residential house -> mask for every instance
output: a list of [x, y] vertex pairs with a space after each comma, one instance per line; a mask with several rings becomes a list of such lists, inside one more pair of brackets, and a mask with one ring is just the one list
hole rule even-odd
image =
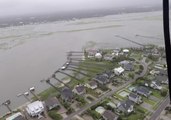
[[125, 54], [128, 54], [129, 52], [129, 50], [128, 49], [124, 49], [121, 51]]
[[78, 95], [82, 95], [86, 93], [86, 89], [85, 89], [84, 85], [76, 85], [74, 89], [73, 88], [73, 92], [77, 94]]
[[98, 52], [98, 53], [95, 54], [95, 58], [99, 60], [101, 60], [103, 56], [102, 55], [102, 54]]
[[160, 81], [152, 81], [150, 85], [150, 87], [152, 87], [154, 89], [161, 90], [162, 88]]
[[155, 76], [158, 75], [159, 75], [160, 71], [156, 70], [152, 70], [151, 69], [150, 74]]
[[93, 90], [97, 88], [97, 82], [93, 81], [90, 81], [86, 86], [91, 89], [93, 89]]
[[142, 103], [142, 97], [136, 94], [131, 92], [128, 97], [129, 99], [130, 100], [138, 104]]
[[114, 55], [110, 54], [105, 54], [103, 57], [104, 60], [109, 61], [113, 61]]
[[157, 64], [153, 67], [158, 70], [159, 70], [161, 74], [166, 75], [167, 75], [167, 68], [162, 64]]
[[114, 50], [113, 48], [113, 53], [118, 53], [122, 50], [119, 48], [115, 48]]
[[125, 114], [129, 114], [133, 112], [134, 110], [134, 103], [130, 100], [126, 100], [124, 101], [123, 101], [119, 103], [118, 103], [117, 107], [119, 112], [123, 112]]
[[156, 48], [155, 48], [151, 50], [153, 56], [160, 56], [160, 53], [158, 49]]
[[169, 84], [168, 78], [165, 80], [161, 81], [162, 84]]
[[104, 74], [100, 75], [98, 75], [94, 78], [92, 79], [94, 80], [101, 85], [107, 85], [105, 84], [109, 83], [108, 75]]
[[107, 110], [103, 113], [102, 117], [103, 115], [104, 120], [118, 120], [119, 117], [114, 113], [112, 111], [108, 110]]
[[60, 106], [59, 102], [56, 97], [50, 97], [52, 98], [47, 98], [49, 99], [45, 100], [45, 104], [48, 111]]
[[159, 69], [160, 73], [158, 74], [161, 76], [167, 76], [168, 74], [166, 69]]
[[114, 69], [114, 73], [119, 76], [120, 75], [124, 72], [124, 69], [121, 67], [116, 68]]
[[114, 109], [118, 107], [112, 102], [108, 102], [107, 105]]
[[5, 119], [8, 120], [26, 120], [23, 115], [19, 112], [16, 113], [11, 116]]
[[132, 71], [134, 68], [134, 66], [132, 62], [124, 60], [125, 61], [122, 61], [118, 64], [120, 65], [127, 71]]
[[113, 72], [114, 71], [112, 71], [108, 70], [110, 71], [105, 71], [103, 74], [109, 77], [107, 78], [110, 79], [114, 77], [115, 76]]
[[149, 97], [151, 95], [152, 91], [150, 91], [147, 87], [141, 86], [140, 86], [136, 88], [135, 91], [136, 93], [142, 95], [146, 97]]
[[89, 58], [94, 58], [97, 52], [98, 54], [99, 50], [95, 49], [88, 49], [90, 50], [86, 50], [87, 56]]
[[44, 106], [42, 101], [37, 101], [33, 102], [27, 105], [26, 108], [27, 113], [32, 117], [39, 117], [44, 111]]
[[105, 112], [105, 108], [101, 106], [98, 107], [94, 110], [101, 115]]
[[61, 92], [61, 96], [64, 101], [67, 101], [71, 102], [73, 100], [74, 96], [74, 95], [71, 89], [67, 88], [64, 88]]
[[160, 75], [156, 76], [155, 80], [161, 83], [162, 84], [168, 84], [168, 76], [163, 75]]

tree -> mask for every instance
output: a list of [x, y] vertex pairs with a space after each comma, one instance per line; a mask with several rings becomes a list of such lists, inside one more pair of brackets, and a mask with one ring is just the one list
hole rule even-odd
[[128, 76], [133, 79], [134, 79], [134, 75], [135, 77], [134, 73], [129, 73]]
[[101, 118], [101, 115], [95, 111], [93, 110], [88, 110], [88, 112], [92, 117], [93, 119], [97, 120]]
[[49, 117], [54, 120], [62, 120], [64, 118], [54, 110], [51, 111], [49, 111], [48, 114]]
[[70, 107], [69, 107], [66, 113], [67, 114], [71, 114], [73, 111], [74, 113], [74, 109]]
[[70, 106], [71, 105], [67, 102], [63, 102], [63, 106], [66, 108], [69, 108]]
[[85, 99], [84, 98], [79, 96], [78, 94], [75, 99], [83, 105], [87, 104], [86, 103]]
[[165, 97], [167, 94], [168, 90], [165, 89], [161, 91], [161, 96]]
[[141, 64], [139, 67], [142, 72], [144, 68]]

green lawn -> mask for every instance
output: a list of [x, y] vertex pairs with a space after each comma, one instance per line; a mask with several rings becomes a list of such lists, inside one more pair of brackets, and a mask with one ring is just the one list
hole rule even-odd
[[119, 100], [124, 100], [125, 98], [116, 93], [113, 95], [115, 99], [116, 98]]
[[98, 93], [97, 93], [93, 90], [89, 88], [86, 88], [86, 93], [91, 95], [97, 98], [99, 95]]
[[52, 87], [48, 88], [48, 89], [44, 91], [37, 95], [39, 96], [41, 100], [44, 100], [48, 98], [49, 97], [57, 96], [59, 93], [60, 92], [56, 92], [58, 91], [53, 88]]
[[143, 96], [143, 101], [153, 106], [157, 105], [156, 104], [156, 102], [152, 100], [148, 99], [144, 97]]
[[145, 113], [145, 114], [149, 112], [148, 110], [144, 108], [139, 105], [136, 105], [136, 107], [137, 111], [141, 111]]
[[143, 113], [137, 112], [136, 110], [136, 112], [129, 115], [123, 116], [121, 116], [121, 119], [124, 120], [144, 120], [145, 116], [145, 114]]
[[160, 91], [158, 90], [152, 90], [152, 95], [156, 97], [161, 99], [162, 98], [163, 98], [161, 95]]

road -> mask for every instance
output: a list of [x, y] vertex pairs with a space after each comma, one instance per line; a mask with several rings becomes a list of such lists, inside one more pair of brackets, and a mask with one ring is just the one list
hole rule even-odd
[[137, 79], [144, 76], [146, 74], [148, 66], [145, 62], [145, 58], [144, 57], [142, 61], [139, 61], [141, 65], [143, 65], [144, 68], [141, 74], [140, 75], [136, 75], [133, 80], [130, 80], [130, 81], [126, 83], [121, 86], [117, 87], [119, 88], [114, 89], [111, 91], [110, 91], [102, 96], [100, 97], [96, 100], [89, 104], [88, 104], [79, 110], [71, 114], [66, 118], [63, 120], [70, 120], [73, 116], [82, 114], [84, 112], [91, 107], [104, 99], [110, 96], [111, 96], [117, 91], [127, 86], [131, 83], [135, 81]]
[[162, 102], [156, 111], [153, 112], [152, 115], [149, 120], [157, 120], [161, 113], [166, 107], [169, 103], [170, 101], [169, 95], [163, 102], [162, 100]]

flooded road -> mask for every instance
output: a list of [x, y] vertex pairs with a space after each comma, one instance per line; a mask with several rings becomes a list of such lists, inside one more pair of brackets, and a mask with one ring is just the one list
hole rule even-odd
[[[105, 48], [109, 48], [139, 46], [135, 44], [118, 38], [114, 35], [120, 35], [143, 44], [149, 44], [164, 45], [162, 27], [162, 12], [149, 12], [147, 13], [135, 13], [118, 15], [114, 15], [102, 17], [82, 19], [78, 20], [70, 21], [64, 21], [44, 24], [19, 26], [18, 27], [2, 28], [0, 30], [0, 103], [1, 103], [8, 99], [12, 100], [11, 107], [14, 108], [26, 102], [26, 101], [23, 97], [17, 98], [16, 95], [20, 93], [26, 92], [30, 87], [34, 86], [37, 93], [49, 87], [44, 83], [40, 83], [40, 80], [48, 77], [64, 63], [66, 62], [66, 52], [71, 51], [69, 50], [75, 51], [73, 50], [79, 51], [86, 47], [95, 45], [97, 47]], [[136, 34], [144, 35], [149, 36], [153, 36], [162, 39], [157, 39], [137, 37]], [[5, 107], [0, 107], [0, 115], [7, 111]]]

